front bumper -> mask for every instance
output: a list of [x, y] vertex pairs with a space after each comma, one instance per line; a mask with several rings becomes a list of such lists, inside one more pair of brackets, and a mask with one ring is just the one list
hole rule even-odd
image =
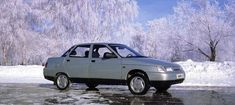
[[150, 81], [172, 81], [176, 80], [185, 79], [185, 72], [181, 70], [182, 71], [167, 72], [155, 72], [147, 73]]
[[160, 72], [150, 73], [148, 74], [151, 86], [168, 86], [170, 85], [182, 83], [185, 79], [185, 72], [182, 70], [178, 71], [170, 72]]
[[159, 86], [159, 87], [173, 85], [174, 84], [178, 84], [183, 82], [185, 80], [183, 79], [179, 79], [177, 80], [162, 81], [150, 81], [150, 85], [153, 86]]

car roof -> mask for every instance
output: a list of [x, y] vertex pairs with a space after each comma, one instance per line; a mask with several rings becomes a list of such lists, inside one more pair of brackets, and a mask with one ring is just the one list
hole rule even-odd
[[[119, 43], [82, 43], [80, 44], [76, 44], [79, 45], [87, 45], [100, 44], [104, 45], [113, 44], [121, 44]], [[121, 45], [123, 45], [122, 43]]]

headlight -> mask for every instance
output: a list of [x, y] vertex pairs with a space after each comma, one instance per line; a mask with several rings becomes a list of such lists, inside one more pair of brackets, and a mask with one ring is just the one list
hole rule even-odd
[[170, 72], [174, 71], [171, 67], [167, 67], [169, 68], [166, 68], [166, 71]]
[[157, 65], [157, 71], [160, 72], [165, 72], [166, 70], [163, 66]]

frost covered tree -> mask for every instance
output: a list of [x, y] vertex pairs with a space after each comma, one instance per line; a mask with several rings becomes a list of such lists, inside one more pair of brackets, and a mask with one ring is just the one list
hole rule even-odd
[[[145, 50], [143, 50], [146, 55], [162, 59], [174, 61], [182, 60], [187, 59], [191, 59], [200, 61], [207, 60], [213, 61], [218, 60], [233, 60], [234, 53], [230, 50], [234, 49], [234, 36], [234, 28], [232, 25], [233, 16], [228, 16], [234, 14], [234, 9], [232, 3], [226, 7], [227, 13], [225, 9], [225, 6], [220, 4], [215, 0], [207, 1], [202, 0], [184, 1], [183, 0], [178, 2], [176, 7], [174, 7], [174, 13], [171, 15], [157, 19], [152, 20], [147, 23], [146, 32], [143, 37], [144, 37], [144, 46], [141, 42], [139, 45], [143, 45]], [[136, 42], [140, 40], [140, 36], [136, 35], [132, 40], [132, 42]]]
[[134, 37], [133, 38], [133, 42], [137, 42], [135, 43], [139, 45], [144, 47], [142, 48], [144, 52], [143, 53], [148, 56], [155, 57], [161, 59], [173, 61], [177, 61], [180, 60], [180, 49], [179, 51], [180, 45], [179, 40], [176, 40], [175, 36], [174, 35], [175, 29], [173, 22], [172, 17], [166, 17], [164, 18], [156, 19], [148, 22], [147, 26], [148, 28], [147, 32], [143, 35], [141, 37], [138, 35]]
[[230, 52], [230, 54], [227, 54], [232, 56], [229, 56], [231, 60], [232, 58], [234, 61], [235, 57], [235, 45], [234, 47], [235, 43], [235, 1], [228, 1], [228, 4], [225, 5], [226, 9], [226, 12], [227, 18], [230, 22], [232, 27], [232, 38], [231, 36], [229, 41], [227, 41], [228, 45], [227, 47], [231, 49], [227, 49], [226, 53], [227, 52]]
[[217, 57], [221, 49], [227, 45], [222, 41], [227, 41], [231, 35], [232, 28], [231, 27], [230, 23], [226, 18], [226, 16], [223, 9], [220, 7], [218, 2], [214, 1], [199, 2], [185, 1], [181, 1], [174, 10], [176, 16], [178, 19], [179, 25], [183, 25], [186, 29], [186, 33], [182, 34], [179, 34], [178, 37], [184, 41], [195, 50], [196, 50], [201, 54], [211, 61], [215, 61]]
[[[146, 45], [148, 50], [147, 50], [146, 54], [150, 56], [159, 58], [161, 59], [168, 58], [170, 57], [166, 57], [171, 51], [168, 50], [170, 50], [168, 46], [168, 45], [170, 41], [165, 41], [169, 39], [169, 33], [171, 32], [167, 30], [169, 29], [170, 31], [170, 27], [168, 28], [165, 27], [169, 26], [169, 21], [165, 18], [159, 18], [161, 19], [152, 20], [154, 21], [149, 21], [148, 24], [149, 29], [147, 33], [147, 41]], [[166, 51], [167, 49], [168, 51]], [[166, 53], [167, 52], [169, 53]], [[165, 54], [167, 55], [164, 55]]]
[[[35, 24], [39, 26], [45, 27], [47, 28], [40, 28], [41, 33], [49, 36], [48, 39], [53, 42], [52, 46], [55, 48], [53, 53], [50, 50], [51, 55], [58, 55], [60, 54], [74, 44], [88, 42], [94, 42], [111, 41], [112, 38], [115, 37], [115, 32], [120, 31], [120, 26], [125, 26], [132, 22], [138, 13], [136, 1], [132, 0], [78, 0], [74, 0], [66, 1], [68, 0], [57, 1], [46, 0], [42, 1], [39, 1], [29, 5], [35, 6], [35, 10], [39, 12], [33, 12], [31, 16], [37, 17]], [[37, 8], [39, 3], [41, 7]], [[34, 19], [36, 18], [31, 18]]]
[[0, 5], [0, 12], [1, 10], [0, 19], [0, 31], [1, 35], [0, 36], [0, 44], [1, 48], [0, 52], [1, 56], [0, 55], [2, 65], [9, 65], [17, 63], [15, 62], [26, 64], [26, 59], [29, 58], [29, 51], [27, 51], [33, 47], [29, 47], [28, 42], [31, 42], [31, 46], [32, 45], [35, 43], [30, 41], [33, 40], [35, 40], [33, 34], [31, 34], [28, 30], [27, 23], [25, 23], [25, 16], [27, 13], [26, 11], [30, 9], [26, 6], [22, 6], [24, 5], [19, 1], [11, 1], [3, 0], [1, 4]]
[[0, 12], [1, 10], [0, 19], [0, 41], [1, 39], [0, 46], [0, 55], [1, 53], [0, 59], [1, 65], [29, 64], [39, 64], [45, 61], [48, 56], [57, 56], [74, 44], [86, 42], [92, 42], [111, 41], [111, 39], [116, 33], [120, 31], [120, 26], [125, 26], [132, 22], [138, 13], [138, 9], [137, 4], [135, 0], [12, 0], [8, 1], [6, 0], [2, 0], [0, 6]]
[[146, 53], [145, 49], [146, 51], [146, 41], [147, 43], [146, 38], [146, 32], [144, 30], [142, 25], [140, 24], [136, 24], [132, 26], [131, 25], [131, 29], [130, 27], [128, 28], [124, 28], [129, 30], [123, 31], [122, 30], [123, 34], [127, 34], [129, 35], [129, 39], [131, 39], [127, 42], [130, 42], [126, 44], [128, 44], [137, 51], [142, 54], [145, 54]]

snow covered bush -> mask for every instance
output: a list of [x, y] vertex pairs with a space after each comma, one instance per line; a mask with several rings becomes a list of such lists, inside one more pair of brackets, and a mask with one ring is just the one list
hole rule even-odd
[[186, 74], [186, 78], [182, 85], [199, 86], [235, 86], [235, 80], [234, 82], [235, 76], [235, 62], [230, 62], [226, 61], [222, 62], [211, 62], [207, 61], [203, 62], [195, 62], [191, 60], [186, 60], [188, 61], [177, 62], [177, 64], [181, 65], [184, 70], [185, 70]]
[[[186, 77], [185, 81], [181, 84], [178, 85], [182, 86], [235, 86], [235, 62], [227, 62], [229, 61], [223, 62], [208, 62], [210, 61], [202, 62], [195, 62], [191, 60], [186, 60], [188, 61], [176, 62], [182, 66], [186, 73]], [[44, 80], [43, 73], [43, 66], [32, 65], [30, 66], [0, 66], [0, 83], [51, 83], [52, 85], [52, 82], [45, 79]]]

